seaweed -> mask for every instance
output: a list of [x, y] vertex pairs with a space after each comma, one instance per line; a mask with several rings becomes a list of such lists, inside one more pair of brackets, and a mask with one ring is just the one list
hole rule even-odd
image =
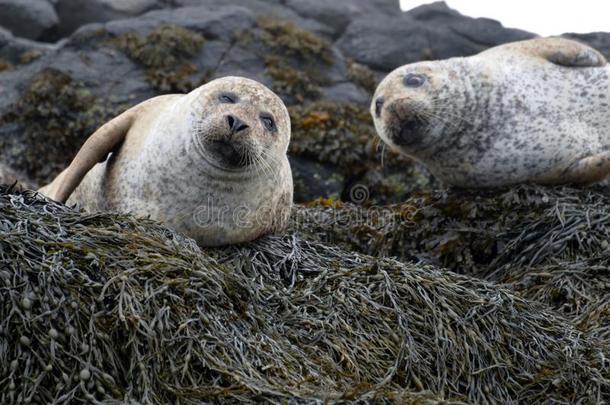
[[288, 104], [300, 104], [307, 100], [316, 100], [321, 96], [320, 86], [326, 85], [328, 81], [325, 73], [326, 69], [334, 63], [334, 58], [330, 46], [326, 41], [315, 34], [301, 28], [289, 20], [273, 16], [259, 16], [256, 21], [256, 30], [238, 33], [235, 37], [235, 42], [246, 45], [256, 42], [263, 45], [264, 49], [259, 55], [266, 65], [265, 74], [273, 80], [272, 88]]
[[538, 186], [523, 185], [510, 189], [471, 192], [456, 190], [418, 193], [401, 204], [366, 209], [352, 204], [344, 204], [339, 208], [331, 209], [320, 207], [299, 210], [295, 223], [306, 234], [328, 243], [338, 244], [344, 248], [379, 257], [395, 257], [405, 261], [413, 260], [450, 269], [455, 272], [473, 276], [509, 287], [525, 298], [542, 303], [572, 320], [580, 330], [593, 332], [610, 344], [610, 319], [607, 315], [610, 308], [610, 251], [608, 241], [610, 237], [610, 196], [605, 188], [574, 189], [567, 187], [546, 188]]
[[116, 109], [108, 107], [104, 101], [98, 99], [81, 83], [74, 80], [66, 74], [56, 69], [45, 68], [33, 76], [19, 99], [2, 118], [4, 122], [18, 124], [22, 130], [21, 134], [1, 140], [4, 157], [13, 168], [24, 172], [35, 181], [41, 183], [49, 181], [66, 166], [88, 136], [110, 117], [116, 115]]
[[274, 53], [296, 58], [301, 62], [315, 62], [321, 60], [327, 65], [333, 64], [333, 59], [329, 44], [317, 35], [299, 27], [291, 21], [277, 17], [265, 16], [259, 16], [255, 22], [260, 30], [260, 38], [265, 44], [271, 48]]
[[20, 192], [2, 187], [0, 191], [0, 286], [0, 402], [121, 401], [145, 403], [252, 402], [433, 402], [437, 401], [488, 402], [604, 402], [610, 400], [608, 369], [609, 346], [576, 328], [562, 316], [494, 284], [422, 264], [402, 263], [390, 258], [378, 258], [325, 244], [298, 231], [262, 238], [251, 244], [203, 250], [187, 239], [151, 221], [113, 213], [81, 213], [28, 192]]
[[150, 32], [146, 37], [133, 33], [122, 34], [109, 41], [110, 44], [124, 51], [130, 58], [147, 68], [146, 75], [147, 81], [157, 90], [163, 93], [182, 92], [188, 92], [195, 88], [197, 84], [191, 81], [190, 77], [198, 72], [197, 66], [189, 60], [198, 53], [206, 41], [202, 35], [194, 31], [176, 25], [160, 25]]
[[348, 71], [348, 79], [355, 83], [366, 90], [370, 95], [373, 95], [376, 89], [377, 85], [379, 81], [374, 72], [369, 68], [365, 65], [355, 62], [354, 60], [348, 59], [347, 63]]
[[350, 201], [353, 187], [366, 187], [368, 204], [375, 204], [400, 201], [414, 191], [427, 188], [436, 183], [431, 176], [407, 157], [387, 148], [376, 134], [369, 110], [358, 104], [322, 101], [303, 106], [289, 106], [292, 124], [292, 137], [288, 152], [294, 156], [299, 156], [332, 166], [347, 178], [343, 193], [344, 200]]
[[14, 66], [9, 62], [2, 59], [0, 59], [0, 72], [5, 71], [13, 70], [14, 68]]

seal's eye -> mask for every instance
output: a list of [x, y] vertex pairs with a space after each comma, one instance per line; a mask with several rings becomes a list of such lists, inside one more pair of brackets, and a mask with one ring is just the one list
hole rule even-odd
[[224, 92], [226, 93], [221, 93], [218, 97], [219, 101], [222, 103], [233, 104], [237, 102], [238, 98], [236, 94], [234, 93], [228, 92]]
[[270, 114], [264, 113], [260, 116], [261, 121], [266, 129], [269, 131], [274, 132], [276, 131], [276, 127], [273, 118]]
[[422, 86], [425, 82], [426, 80], [425, 76], [418, 74], [414, 74], [410, 73], [405, 76], [403, 80], [404, 85], [408, 87], [418, 87]]

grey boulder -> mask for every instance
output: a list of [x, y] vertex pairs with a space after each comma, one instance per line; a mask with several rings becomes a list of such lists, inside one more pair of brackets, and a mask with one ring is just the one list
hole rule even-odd
[[52, 4], [46, 0], [0, 0], [0, 26], [4, 27], [9, 30], [16, 36], [32, 39], [40, 39], [44, 33], [55, 27], [59, 21], [58, 17]]

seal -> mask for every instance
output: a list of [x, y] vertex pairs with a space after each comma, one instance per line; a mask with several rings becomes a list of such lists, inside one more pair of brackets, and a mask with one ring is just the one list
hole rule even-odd
[[292, 204], [293, 187], [291, 171], [287, 156], [291, 127], [287, 109], [279, 97], [260, 83], [242, 77], [226, 77], [209, 82], [187, 94], [164, 95], [144, 101], [106, 123], [87, 139], [70, 165], [49, 184], [38, 191], [54, 200], [74, 204], [88, 211], [108, 210], [150, 217], [194, 239], [202, 246], [216, 246], [250, 241], [264, 234], [281, 231], [287, 224]]
[[423, 163], [436, 176], [450, 185], [467, 188], [495, 187], [521, 183], [556, 184], [587, 184], [603, 180], [610, 172], [610, 67], [601, 53], [581, 43], [561, 38], [537, 38], [494, 47], [474, 56], [436, 61], [428, 61], [405, 65], [391, 72], [378, 86], [370, 107], [378, 135], [391, 147]]

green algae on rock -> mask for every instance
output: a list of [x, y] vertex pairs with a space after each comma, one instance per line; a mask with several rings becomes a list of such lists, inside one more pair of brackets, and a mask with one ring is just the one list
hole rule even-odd
[[0, 187], [0, 264], [0, 285], [0, 337], [16, 344], [0, 344], [0, 402], [102, 401], [174, 402], [229, 401], [314, 402], [318, 401], [393, 402], [415, 401], [524, 402], [580, 400], [594, 402], [610, 400], [610, 382], [607, 375], [608, 346], [577, 330], [568, 320], [545, 308], [490, 283], [421, 264], [409, 264], [386, 258], [378, 258], [330, 246], [299, 232], [263, 238], [252, 244], [202, 251], [194, 243], [150, 221], [110, 213], [84, 214], [26, 193]]
[[189, 78], [197, 72], [197, 67], [189, 60], [198, 53], [206, 41], [202, 35], [194, 31], [179, 26], [169, 25], [160, 25], [153, 30], [145, 37], [135, 33], [125, 33], [114, 38], [108, 42], [124, 51], [130, 58], [147, 68], [146, 78], [157, 90], [163, 93], [180, 92], [188, 92], [196, 87], [197, 83], [193, 83]]

